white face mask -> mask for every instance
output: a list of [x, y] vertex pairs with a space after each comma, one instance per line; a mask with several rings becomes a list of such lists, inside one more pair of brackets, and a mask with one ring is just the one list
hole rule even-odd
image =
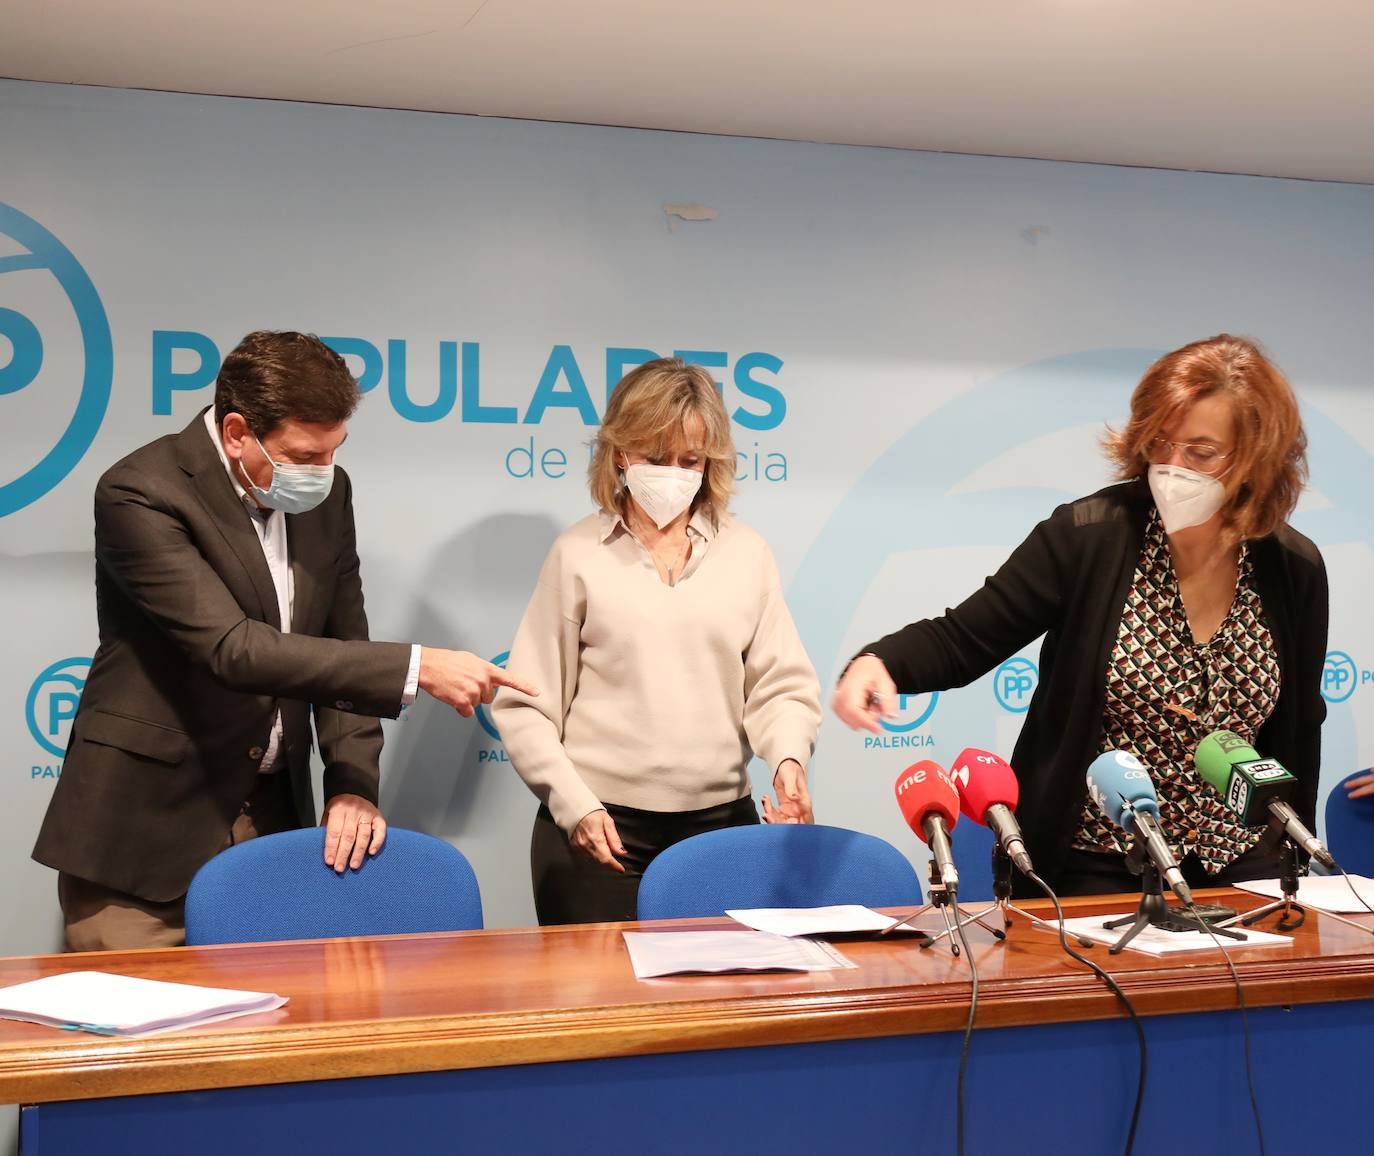
[[640, 463], [629, 466], [624, 472], [626, 485], [635, 501], [660, 530], [665, 527], [688, 508], [703, 482], [704, 472], [676, 467]]
[[1150, 465], [1148, 469], [1148, 481], [1166, 533], [1171, 533], [1207, 522], [1225, 504], [1226, 490], [1218, 479], [1181, 466], [1169, 465]]

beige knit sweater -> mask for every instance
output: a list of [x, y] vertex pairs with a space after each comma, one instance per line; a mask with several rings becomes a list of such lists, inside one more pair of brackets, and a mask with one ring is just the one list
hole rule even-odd
[[746, 767], [754, 752], [774, 770], [788, 757], [808, 765], [821, 717], [818, 680], [783, 599], [776, 565], [768, 545], [755, 531], [726, 515], [717, 527], [700, 511], [691, 520], [692, 557], [675, 586], [663, 583], [648, 552], [617, 517], [603, 512], [580, 521], [555, 540], [510, 651], [508, 668], [541, 690], [535, 699], [505, 688], [495, 700], [492, 714], [516, 770], [566, 833], [605, 802], [664, 812], [694, 810], [733, 801], [751, 793]]

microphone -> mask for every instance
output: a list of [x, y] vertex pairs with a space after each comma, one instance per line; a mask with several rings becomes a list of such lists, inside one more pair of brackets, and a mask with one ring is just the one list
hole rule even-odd
[[945, 770], [932, 760], [922, 760], [901, 772], [894, 786], [895, 795], [905, 821], [922, 840], [929, 845], [941, 882], [952, 898], [957, 894], [958, 874], [954, 864], [949, 839], [949, 832], [958, 821], [959, 793]]
[[1154, 784], [1143, 764], [1129, 752], [1114, 749], [1097, 757], [1087, 770], [1086, 778], [1090, 795], [1109, 820], [1126, 832], [1135, 834], [1144, 850], [1174, 892], [1186, 906], [1194, 903], [1191, 890], [1184, 878], [1158, 822], [1159, 810]]
[[1297, 783], [1296, 778], [1276, 760], [1262, 758], [1242, 737], [1231, 731], [1219, 730], [1207, 735], [1195, 750], [1195, 765], [1199, 775], [1217, 791], [1242, 824], [1255, 827], [1269, 822], [1283, 829], [1288, 838], [1330, 870], [1340, 870], [1330, 852], [1302, 821], [1287, 801]]
[[951, 774], [959, 793], [959, 807], [964, 816], [993, 830], [1003, 850], [1021, 872], [1026, 875], [1033, 874], [1033, 865], [1025, 845], [1023, 834], [1014, 814], [1019, 798], [1019, 785], [1012, 767], [995, 753], [969, 748], [961, 752], [952, 765]]

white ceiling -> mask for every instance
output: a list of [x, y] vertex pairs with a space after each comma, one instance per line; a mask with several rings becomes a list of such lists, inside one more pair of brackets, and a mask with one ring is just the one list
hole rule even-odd
[[0, 77], [872, 145], [1374, 183], [1374, 1], [1358, 0], [385, 0], [0, 0]]

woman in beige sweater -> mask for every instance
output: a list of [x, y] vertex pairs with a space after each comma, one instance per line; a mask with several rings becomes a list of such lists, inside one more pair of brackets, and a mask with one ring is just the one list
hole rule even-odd
[[705, 369], [664, 358], [636, 368], [615, 387], [595, 445], [588, 482], [599, 511], [562, 533], [550, 551], [512, 647], [508, 664], [544, 690], [537, 699], [506, 688], [492, 711], [514, 767], [541, 802], [532, 835], [531, 860], [536, 909], [541, 924], [634, 919], [640, 875], [665, 847], [703, 831], [759, 822], [746, 765], [756, 753], [772, 770], [777, 803], [764, 796], [765, 822], [812, 822], [805, 772], [821, 717], [818, 682], [785, 603], [772, 554], [762, 537], [727, 513], [737, 460], [721, 395]]

